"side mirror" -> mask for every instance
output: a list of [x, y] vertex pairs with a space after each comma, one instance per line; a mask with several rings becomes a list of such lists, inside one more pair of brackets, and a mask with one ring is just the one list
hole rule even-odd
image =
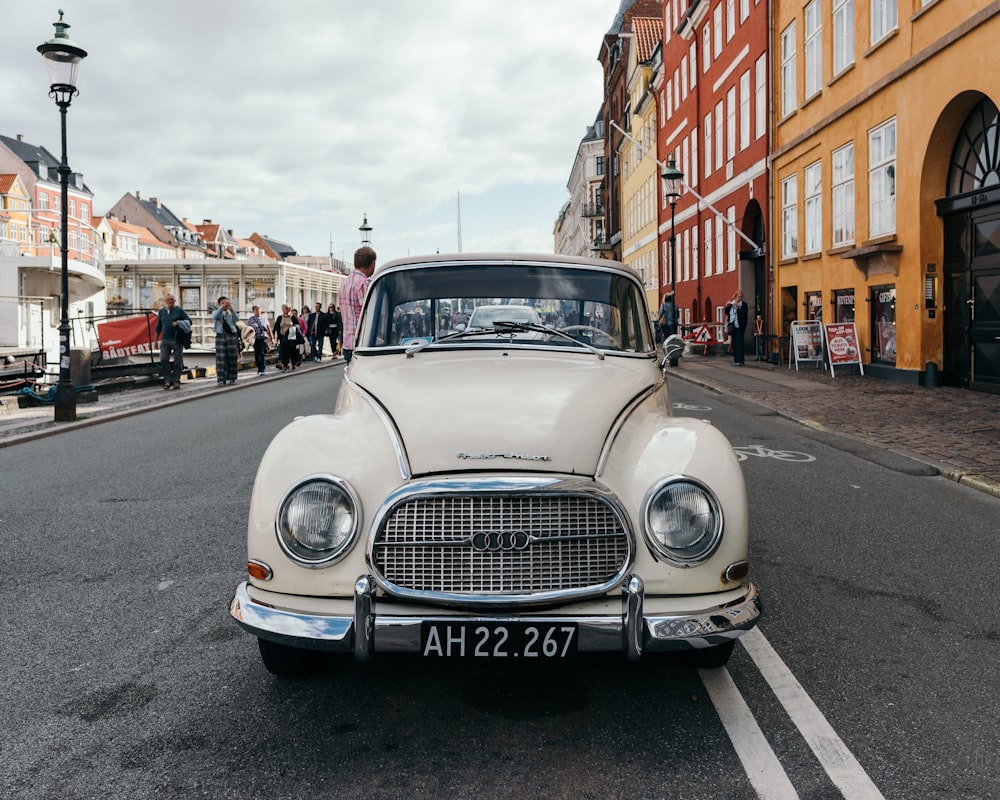
[[678, 360], [683, 354], [686, 344], [683, 338], [677, 334], [672, 334], [663, 342], [664, 357], [661, 362], [661, 369], [665, 369], [667, 365], [676, 367], [678, 364]]

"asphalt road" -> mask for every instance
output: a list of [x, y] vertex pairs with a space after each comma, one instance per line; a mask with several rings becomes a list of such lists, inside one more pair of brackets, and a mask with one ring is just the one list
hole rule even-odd
[[0, 797], [20, 800], [59, 798], [658, 798], [987, 798], [1000, 786], [996, 665], [1000, 660], [1000, 625], [991, 614], [1000, 501], [923, 472], [915, 462], [812, 431], [745, 403], [686, 384], [673, 387], [679, 413], [710, 419], [743, 454], [755, 534], [751, 554], [753, 578], [765, 592], [765, 619], [725, 669], [699, 672], [666, 657], [629, 664], [608, 656], [532, 671], [487, 665], [439, 667], [413, 659], [378, 659], [365, 667], [341, 658], [307, 681], [278, 681], [262, 669], [253, 640], [228, 620], [227, 603], [243, 572], [247, 505], [257, 459], [276, 431], [297, 415], [331, 409], [340, 368], [300, 375], [0, 450], [4, 488], [0, 503], [0, 656], [6, 688], [0, 695]]

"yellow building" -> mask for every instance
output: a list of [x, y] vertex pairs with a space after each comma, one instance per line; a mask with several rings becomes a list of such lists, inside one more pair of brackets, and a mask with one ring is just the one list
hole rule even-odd
[[31, 200], [20, 177], [16, 174], [0, 174], [0, 242], [8, 242], [14, 244], [17, 252], [33, 254], [33, 243], [31, 239], [30, 214]]
[[654, 56], [658, 56], [663, 22], [661, 18], [634, 17], [632, 21], [634, 42], [628, 49], [629, 57], [627, 84], [630, 101], [627, 119], [617, 123], [627, 130], [631, 138], [622, 136], [617, 130], [608, 132], [614, 138], [620, 138], [618, 162], [622, 171], [621, 194], [622, 261], [638, 272], [645, 285], [648, 305], [653, 313], [660, 305], [661, 274], [658, 241], [658, 191], [660, 172], [656, 159], [657, 104], [651, 81], [655, 70]]
[[1000, 32], [1000, 4], [986, 0], [793, 0], [773, 1], [772, 79], [773, 99], [771, 248], [775, 272], [774, 324], [787, 336], [791, 320], [819, 318], [824, 322], [855, 322], [866, 373], [933, 385], [938, 382], [1000, 392], [1000, 82], [992, 57]]

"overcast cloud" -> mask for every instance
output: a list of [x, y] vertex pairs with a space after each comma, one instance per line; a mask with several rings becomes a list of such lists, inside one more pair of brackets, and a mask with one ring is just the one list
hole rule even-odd
[[[329, 255], [349, 258], [360, 239], [358, 228], [367, 213], [381, 262], [401, 255], [457, 250], [459, 192], [463, 251], [508, 250], [552, 252], [552, 227], [567, 194], [566, 183], [579, 142], [601, 107], [602, 77], [597, 55], [621, 0], [173, 0], [163, 3], [140, 0], [68, 0], [62, 3], [71, 38], [89, 54], [80, 67], [79, 92], [68, 113], [69, 163], [95, 194], [95, 212], [104, 212], [128, 191], [158, 197], [177, 215], [199, 223], [207, 217], [245, 237], [256, 231], [292, 244], [302, 255]], [[52, 37], [60, 2], [0, 0], [0, 133], [42, 145], [59, 158], [59, 113], [47, 92], [47, 76], [36, 46]]]

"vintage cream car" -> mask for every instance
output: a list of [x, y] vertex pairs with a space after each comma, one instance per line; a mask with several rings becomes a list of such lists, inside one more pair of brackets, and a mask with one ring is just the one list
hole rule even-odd
[[[658, 651], [684, 651], [700, 666], [724, 665], [738, 636], [755, 625], [761, 612], [757, 589], [748, 580], [748, 515], [744, 482], [731, 446], [722, 434], [705, 421], [674, 417], [662, 360], [654, 345], [643, 285], [632, 269], [608, 260], [506, 254], [438, 256], [393, 261], [377, 269], [369, 286], [355, 350], [333, 413], [300, 418], [285, 427], [271, 443], [259, 467], [248, 517], [248, 579], [237, 588], [229, 613], [258, 640], [264, 666], [275, 675], [299, 675], [316, 666], [316, 651], [351, 653], [359, 660], [408, 652], [431, 660], [457, 658], [541, 662], [596, 651], [617, 651], [630, 660]], [[477, 307], [491, 306], [489, 328], [467, 326]], [[507, 319], [495, 309], [506, 304], [517, 310]], [[538, 321], [525, 321], [524, 306], [534, 308]]]

